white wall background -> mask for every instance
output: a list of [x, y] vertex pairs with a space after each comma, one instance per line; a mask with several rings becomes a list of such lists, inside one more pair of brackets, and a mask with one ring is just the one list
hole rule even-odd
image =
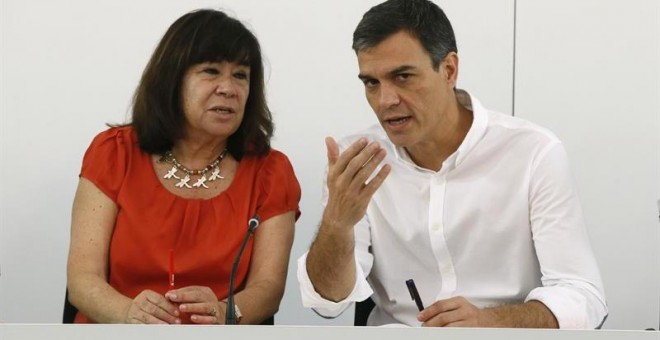
[[660, 196], [656, 184], [660, 177], [658, 120], [660, 116], [660, 90], [658, 72], [660, 56], [658, 49], [660, 45], [658, 2], [645, 0], [621, 1], [581, 0], [555, 0], [549, 1], [518, 1], [516, 73], [516, 115], [535, 121], [555, 131], [564, 142], [571, 157], [594, 249], [598, 257], [610, 308], [610, 317], [606, 327], [659, 327], [658, 309], [660, 304], [660, 276], [658, 208], [656, 202]]
[[[277, 126], [274, 146], [290, 156], [303, 190], [302, 216], [298, 223], [285, 297], [276, 318], [276, 324], [347, 325], [352, 323], [352, 310], [335, 320], [327, 321], [302, 308], [295, 278], [295, 261], [309, 246], [321, 213], [319, 201], [325, 161], [324, 135], [341, 136], [376, 122], [363, 96], [354, 55], [350, 48], [352, 32], [364, 11], [380, 1], [325, 0], [321, 1], [289, 0], [174, 1], [2, 0], [0, 8], [0, 319], [9, 322], [60, 322], [63, 299], [71, 206], [83, 151], [106, 122], [124, 122], [129, 116], [130, 99], [146, 62], [163, 33], [174, 20], [190, 10], [202, 7], [224, 8], [251, 27], [261, 42], [266, 61], [269, 101]], [[660, 198], [659, 100], [660, 11], [657, 0], [613, 1], [584, 0], [543, 2], [528, 0], [438, 0], [455, 27], [461, 59], [460, 86], [470, 90], [488, 107], [527, 118], [552, 128], [566, 143], [585, 208], [590, 234], [603, 273], [611, 312], [606, 328], [639, 329], [658, 325], [660, 297], [660, 263], [656, 199]]]

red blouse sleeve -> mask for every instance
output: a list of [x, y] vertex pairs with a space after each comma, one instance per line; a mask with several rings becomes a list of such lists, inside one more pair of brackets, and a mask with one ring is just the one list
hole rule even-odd
[[117, 196], [126, 175], [131, 144], [130, 135], [131, 129], [125, 128], [112, 128], [100, 133], [93, 139], [84, 156], [80, 176], [89, 180], [99, 188], [106, 195], [115, 202], [117, 202]]
[[298, 219], [301, 213], [299, 209], [299, 203], [301, 196], [301, 189], [292, 166], [287, 157], [282, 153], [276, 150], [272, 150], [266, 158], [264, 163], [258, 174], [258, 186], [259, 194], [257, 204], [257, 213], [262, 221], [289, 211], [295, 211], [295, 218]]

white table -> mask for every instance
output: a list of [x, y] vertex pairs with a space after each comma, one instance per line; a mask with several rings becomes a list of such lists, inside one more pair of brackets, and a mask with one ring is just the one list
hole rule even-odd
[[660, 331], [627, 331], [605, 330], [576, 331], [572, 330], [502, 329], [413, 328], [391, 327], [330, 327], [308, 326], [227, 326], [163, 325], [94, 325], [30, 324], [0, 324], [0, 340], [31, 339], [65, 340], [76, 339], [94, 340], [135, 339], [179, 340], [196, 339], [209, 340], [213, 339], [268, 340], [290, 340], [294, 339], [315, 340], [392, 339], [413, 340], [473, 340], [477, 339], [500, 340], [613, 340], [660, 340]]

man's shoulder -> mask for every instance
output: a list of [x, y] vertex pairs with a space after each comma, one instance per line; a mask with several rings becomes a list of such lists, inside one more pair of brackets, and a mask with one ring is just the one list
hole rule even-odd
[[549, 129], [535, 123], [527, 119], [504, 114], [497, 112], [489, 111], [489, 129], [493, 132], [498, 132], [513, 138], [531, 141], [533, 140], [544, 144], [548, 143], [552, 144], [560, 142], [559, 138]]

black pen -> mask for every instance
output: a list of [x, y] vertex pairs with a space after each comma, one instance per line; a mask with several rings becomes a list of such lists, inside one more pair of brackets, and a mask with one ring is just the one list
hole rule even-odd
[[424, 307], [420, 297], [417, 289], [413, 279], [410, 279], [406, 281], [406, 283], [407, 287], [411, 296], [412, 300], [415, 301], [419, 311], [423, 311]]

